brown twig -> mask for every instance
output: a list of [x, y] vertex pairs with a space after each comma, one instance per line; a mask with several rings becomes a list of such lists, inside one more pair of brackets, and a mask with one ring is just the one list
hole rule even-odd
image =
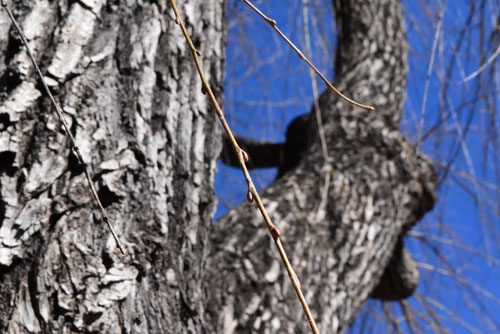
[[276, 21], [268, 17], [249, 1], [247, 0], [239, 0], [246, 3], [250, 7], [268, 23], [292, 48], [296, 52], [300, 58], [306, 62], [321, 78], [325, 83], [327, 87], [340, 97], [350, 103], [354, 105], [362, 108], [368, 110], [375, 110], [374, 107], [362, 104], [351, 99], [344, 95], [331, 84], [326, 78], [312, 63], [290, 40], [277, 26]]
[[49, 88], [39, 67], [35, 59], [23, 32], [11, 11], [3, 0], [1, 0], [1, 4], [7, 13], [18, 33], [25, 47], [29, 57], [38, 75], [55, 111], [64, 128], [66, 134], [71, 144], [73, 152], [77, 157], [81, 166], [82, 166], [84, 172], [91, 192], [101, 212], [103, 221], [106, 223], [118, 247], [123, 255], [127, 254], [114, 229], [95, 189], [94, 185], [75, 139], [70, 130], [69, 126], [64, 117], [62, 108], [57, 103]]
[[279, 229], [274, 225], [269, 216], [254, 185], [246, 166], [249, 158], [246, 152], [240, 148], [234, 136], [225, 119], [223, 112], [216, 99], [205, 76], [199, 57], [201, 53], [194, 45], [177, 8], [175, 0], [169, 0], [172, 6], [175, 14], [175, 21], [181, 28], [187, 42], [188, 43], [202, 83], [202, 93], [207, 94], [230, 140], [247, 183], [248, 187], [247, 200], [251, 202], [255, 201], [265, 221], [288, 273], [305, 313], [313, 333], [320, 333], [312, 316], [311, 312], [301, 288], [300, 282], [288, 258], [280, 239], [281, 233]]

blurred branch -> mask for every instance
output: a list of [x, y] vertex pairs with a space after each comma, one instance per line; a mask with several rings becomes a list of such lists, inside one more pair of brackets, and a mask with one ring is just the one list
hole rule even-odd
[[246, 162], [248, 162], [249, 158], [248, 154], [240, 148], [230, 128], [225, 119], [223, 112], [218, 103], [205, 76], [199, 57], [202, 53], [196, 49], [185, 26], [183, 21], [177, 8], [175, 0], [170, 0], [173, 9], [176, 17], [175, 21], [180, 27], [190, 48], [192, 55], [202, 82], [202, 92], [204, 95], [208, 94], [210, 100], [213, 105], [220, 120], [230, 140], [248, 185], [247, 201], [251, 202], [255, 200], [265, 221], [276, 246], [293, 285], [313, 333], [319, 334], [319, 330], [313, 317], [302, 290], [301, 284], [290, 262], [281, 242], [281, 232], [272, 222], [264, 206], [256, 189], [246, 166]]

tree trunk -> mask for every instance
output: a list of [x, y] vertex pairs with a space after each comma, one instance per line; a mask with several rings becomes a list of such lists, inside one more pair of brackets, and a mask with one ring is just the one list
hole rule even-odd
[[[220, 132], [217, 120], [201, 90], [201, 86], [189, 50], [166, 2], [119, 1], [55, 1], [41, 0], [8, 2], [22, 26], [39, 63], [63, 108], [113, 224], [130, 255], [126, 257], [121, 256], [100, 217], [78, 163], [73, 155], [56, 116], [42, 90], [19, 38], [2, 11], [0, 28], [2, 101], [0, 112], [1, 209], [0, 225], [0, 333], [41, 332], [154, 333], [203, 332], [206, 324], [201, 276], [204, 271], [210, 222], [217, 206], [213, 193], [216, 156], [220, 153]], [[218, 96], [222, 96], [225, 44], [224, 1], [189, 0], [181, 2], [180, 7], [197, 46], [203, 53], [204, 64]]]
[[[432, 168], [401, 135], [399, 128], [406, 88], [407, 48], [403, 21], [399, 1], [387, 0], [366, 1], [336, 0], [334, 4], [339, 33], [337, 54], [335, 60], [337, 76], [334, 83], [342, 92], [360, 102], [375, 106], [376, 112], [353, 107], [327, 90], [318, 99], [332, 168], [327, 178], [313, 109], [308, 126], [303, 129], [302, 136], [308, 140], [306, 154], [298, 166], [279, 179], [263, 192], [263, 201], [272, 219], [281, 230], [285, 247], [302, 283], [303, 289], [323, 333], [343, 332], [351, 323], [366, 299], [373, 292], [386, 268], [385, 281], [395, 277], [401, 282], [395, 289], [414, 291], [419, 276], [408, 252], [401, 246], [404, 232], [433, 207], [435, 180]], [[215, 224], [211, 233], [213, 247], [207, 270], [209, 309], [217, 309], [217, 332], [232, 333], [303, 333], [308, 332], [308, 325], [288, 278], [256, 207], [250, 204], [242, 204]], [[374, 291], [377, 297], [389, 299], [394, 295], [383, 284]], [[321, 195], [325, 182], [329, 179], [327, 196]], [[408, 296], [408, 291], [400, 292], [400, 296]]]
[[[207, 99], [201, 94], [201, 85], [186, 44], [166, 2], [82, 0], [81, 1], [17, 1], [12, 4], [45, 75], [62, 106], [113, 223], [130, 255], [121, 257], [94, 204], [81, 169], [39, 83], [19, 39], [4, 13], [0, 17], [0, 95], [0, 332], [191, 333], [308, 332], [308, 326], [256, 207], [244, 203], [214, 225], [210, 224], [216, 201], [213, 192], [214, 167], [221, 148], [219, 125]], [[398, 132], [405, 91], [406, 45], [399, 2], [390, 0], [360, 1], [339, 0], [335, 2], [339, 33], [335, 84], [346, 94], [362, 102], [376, 105], [376, 113], [355, 108], [325, 91], [319, 101], [332, 163], [327, 197], [322, 196], [325, 179], [324, 164], [313, 116], [307, 124], [307, 152], [302, 160], [263, 193], [265, 206], [284, 234], [283, 240], [320, 326], [325, 333], [344, 331], [380, 279], [400, 237], [433, 205], [434, 176], [431, 167]], [[189, 0], [178, 3], [197, 48], [202, 52], [206, 72], [218, 98], [222, 96], [225, 44], [224, 1]]]

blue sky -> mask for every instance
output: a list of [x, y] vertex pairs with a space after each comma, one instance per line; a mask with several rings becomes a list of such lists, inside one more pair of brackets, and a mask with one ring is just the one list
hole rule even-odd
[[[493, 144], [498, 125], [492, 123], [498, 116], [500, 74], [498, 57], [495, 61], [496, 73], [490, 65], [478, 76], [464, 83], [463, 79], [478, 69], [495, 51], [495, 45], [490, 38], [493, 27], [500, 14], [500, 5], [490, 0], [474, 2], [475, 15], [468, 18], [473, 1], [457, 0], [447, 1], [426, 1], [429, 10], [425, 11], [420, 0], [404, 0], [403, 4], [407, 26], [410, 62], [404, 120], [400, 129], [415, 142], [418, 137], [428, 70], [435, 37], [437, 36], [432, 70], [428, 85], [422, 133], [424, 140], [419, 148], [442, 167], [452, 160], [451, 168], [439, 189], [439, 200], [433, 212], [415, 227], [413, 236], [407, 237], [407, 245], [422, 266], [420, 270], [422, 277], [418, 292], [425, 300], [426, 306], [412, 297], [409, 302], [417, 313], [427, 314], [426, 305], [439, 315], [452, 333], [485, 332], [500, 332], [500, 322], [486, 319], [500, 313], [500, 284], [498, 227], [499, 193], [497, 187], [498, 152]], [[244, 4], [235, 0], [230, 0], [228, 6], [229, 27], [224, 109], [234, 132], [254, 139], [282, 141], [287, 124], [298, 115], [309, 112], [313, 98], [308, 68], [284, 42]], [[313, 50], [313, 62], [329, 79], [334, 77], [332, 56], [335, 51], [335, 32], [329, 0], [320, 0], [308, 9]], [[302, 49], [305, 44], [301, 1], [275, 0], [254, 2], [266, 13], [277, 21], [280, 28]], [[217, 218], [246, 198], [246, 185], [240, 171], [220, 164], [216, 179], [216, 192], [219, 198]], [[361, 312], [372, 314], [367, 321], [375, 327], [364, 332], [388, 332], [385, 323], [376, 319], [384, 314], [379, 302], [372, 302]], [[276, 170], [270, 169], [251, 172], [257, 186], [263, 188], [274, 179]], [[364, 330], [361, 316], [351, 330], [356, 333]], [[402, 314], [399, 304], [388, 304], [399, 318]], [[437, 35], [438, 13], [444, 9], [442, 26]], [[481, 19], [485, 22], [483, 35], [480, 30]], [[447, 79], [449, 83], [446, 96], [443, 91]], [[421, 327], [424, 332], [431, 331], [431, 327]], [[461, 37], [461, 48], [455, 48]], [[325, 86], [318, 81], [321, 92]], [[403, 332], [409, 329], [402, 325]]]

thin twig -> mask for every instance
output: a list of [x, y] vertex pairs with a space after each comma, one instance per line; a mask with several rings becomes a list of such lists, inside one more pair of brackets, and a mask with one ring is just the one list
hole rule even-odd
[[429, 315], [430, 319], [425, 316], [425, 314], [422, 314], [422, 315], [424, 319], [431, 327], [435, 333], [440, 333], [449, 334], [449, 332], [444, 326], [441, 322], [441, 318], [440, 317], [430, 306], [427, 301], [424, 300], [420, 294], [414, 292], [413, 296], [424, 308], [428, 315]]
[[441, 34], [441, 28], [443, 21], [444, 14], [447, 6], [448, 0], [446, 0], [441, 11], [438, 16], [438, 21], [432, 47], [431, 54], [431, 58], [429, 62], [426, 79], [425, 85], [422, 105], [421, 110], [421, 116], [420, 123], [418, 131], [416, 146], [417, 150], [421, 143], [422, 139], [422, 131], [423, 131], [428, 92], [432, 71], [434, 64], [435, 54], [440, 34]]
[[408, 329], [411, 334], [418, 332], [417, 329], [417, 324], [415, 320], [415, 315], [413, 310], [409, 304], [407, 300], [401, 300], [400, 299], [399, 304], [404, 315], [405, 322], [407, 323]]
[[[392, 311], [392, 305], [382, 301], [381, 305], [384, 313], [384, 315], [387, 321], [394, 329], [397, 334], [402, 334], [403, 332], [398, 320], [394, 317], [394, 312]], [[387, 327], [388, 331], [386, 332], [390, 333], [390, 327]], [[389, 310], [389, 306], [391, 309], [391, 310]]]
[[[319, 217], [326, 207], [330, 181], [332, 168], [330, 161], [324, 128], [321, 113], [321, 108], [318, 101], [319, 97], [317, 81], [312, 68], [311, 67], [309, 72], [312, 85], [313, 92], [314, 106], [318, 130], [325, 166], [323, 168], [325, 173], [324, 184], [321, 194], [321, 200], [317, 210], [313, 218], [313, 224], [316, 223]], [[312, 59], [312, 50], [310, 38], [308, 16], [308, 0], [302, 0], [303, 8], [303, 16], [304, 34], [307, 58], [308, 57]]]
[[466, 138], [466, 132], [463, 131], [456, 111], [451, 102], [449, 95], [446, 95], [447, 102], [450, 107], [450, 111], [454, 122], [455, 128], [460, 139], [460, 143], [471, 178], [471, 182], [473, 186], [478, 199], [478, 203], [483, 230], [483, 236], [487, 252], [490, 253], [491, 249], [488, 230], [488, 222], [482, 203], [481, 198], [481, 194], [477, 180], [473, 161], [467, 145]]
[[1, 4], [7, 13], [18, 33], [25, 47], [29, 57], [38, 75], [55, 111], [64, 128], [66, 134], [70, 142], [72, 149], [84, 171], [91, 192], [101, 212], [102, 218], [107, 225], [118, 247], [123, 255], [128, 254], [119, 239], [109, 219], [105, 210], [95, 189], [94, 185], [75, 139], [70, 130], [69, 126], [64, 117], [62, 108], [57, 103], [49, 88], [39, 67], [35, 59], [23, 32], [11, 11], [3, 0], [1, 0]]
[[485, 254], [479, 250], [471, 247], [466, 244], [456, 240], [446, 238], [436, 235], [415, 230], [411, 230], [407, 232], [406, 236], [417, 239], [425, 244], [425, 245], [430, 246], [430, 241], [434, 241], [442, 245], [453, 247], [462, 250], [471, 254], [482, 258], [486, 260], [490, 263], [500, 268], [500, 260], [499, 260], [488, 254]]
[[[480, 331], [471, 325], [466, 321], [458, 314], [451, 309], [446, 307], [432, 298], [424, 295], [414, 294], [415, 298], [420, 302], [429, 313], [429, 314], [434, 313], [433, 317], [437, 320], [439, 320], [439, 315], [430, 308], [430, 305], [445, 313], [450, 317], [450, 321], [453, 321], [460, 325], [468, 330], [473, 333], [480, 333]], [[439, 324], [440, 328], [444, 330], [444, 325]], [[445, 330], [446, 333], [449, 333], [449, 330]]]
[[500, 53], [500, 45], [493, 54], [484, 64], [480, 66], [480, 68], [471, 74], [461, 81], [458, 83], [464, 83], [470, 80], [475, 77], [479, 74], [490, 64], [491, 64]]
[[466, 287], [475, 291], [485, 297], [499, 304], [500, 304], [500, 298], [496, 297], [496, 296], [489, 292], [478, 284], [474, 284], [467, 280], [467, 279], [460, 275], [455, 271], [448, 270], [437, 266], [432, 265], [427, 263], [417, 262], [417, 267], [427, 270], [432, 271], [451, 278], [459, 282]]
[[[328, 149], [326, 141], [325, 133], [322, 120], [321, 112], [321, 108], [319, 104], [318, 97], [319, 99], [318, 87], [315, 75], [314, 76], [314, 71], [311, 67], [309, 72], [312, 86], [314, 102], [314, 106], [316, 117], [319, 135], [322, 151], [323, 156], [326, 162], [330, 161], [329, 160]], [[312, 59], [312, 50], [309, 31], [308, 12], [308, 0], [302, 0], [303, 10], [303, 18], [304, 34], [307, 58], [308, 57]]]
[[244, 2], [263, 18], [267, 23], [271, 25], [276, 32], [287, 42], [298, 55], [304, 61], [319, 75], [328, 87], [330, 89], [336, 94], [348, 102], [354, 105], [362, 108], [368, 110], [375, 110], [375, 108], [371, 106], [365, 105], [355, 101], [349, 98], [344, 95], [333, 86], [326, 78], [312, 63], [309, 59], [304, 56], [304, 55], [290, 40], [277, 26], [276, 21], [268, 17], [263, 13], [254, 5], [250, 1], [246, 0], [239, 0]]
[[189, 46], [202, 83], [202, 93], [207, 94], [230, 140], [247, 183], [248, 187], [247, 200], [250, 202], [255, 201], [265, 221], [288, 273], [305, 313], [313, 333], [319, 333], [318, 329], [301, 288], [301, 284], [291, 264], [285, 251], [280, 238], [281, 234], [280, 230], [274, 225], [269, 216], [253, 183], [245, 163], [247, 162], [249, 158], [247, 153], [240, 148], [230, 128], [225, 119], [223, 112], [216, 99], [205, 76], [199, 57], [202, 53], [196, 49], [192, 41], [178, 10], [175, 0], [169, 0], [172, 6], [175, 14], [175, 21], [180, 27]]

